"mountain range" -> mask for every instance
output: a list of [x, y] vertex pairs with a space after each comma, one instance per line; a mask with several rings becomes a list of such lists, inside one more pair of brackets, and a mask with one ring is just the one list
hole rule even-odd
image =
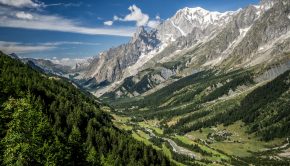
[[[289, 13], [289, 2], [281, 0], [276, 1], [266, 0], [262, 0], [260, 5], [245, 7], [247, 8], [222, 13], [209, 11], [199, 7], [195, 8], [185, 8], [177, 11], [175, 15], [165, 20], [155, 28], [139, 27], [130, 42], [110, 49], [101, 53], [90, 61], [90, 62], [77, 70], [71, 70], [66, 66], [63, 67], [50, 64], [45, 65], [47, 69], [51, 68], [57, 73], [68, 76], [70, 74], [90, 91], [98, 97], [102, 96], [104, 93], [113, 92], [118, 96], [136, 96], [141, 95], [149, 90], [154, 91], [155, 88], [169, 84], [175, 81], [176, 77], [181, 78], [200, 71], [211, 69], [227, 71], [235, 70], [241, 68], [247, 68], [259, 66], [264, 73], [270, 79], [282, 73], [289, 68], [289, 28], [290, 24]], [[143, 87], [143, 91], [133, 91], [124, 87], [126, 81], [130, 80], [135, 86], [142, 81], [147, 81], [147, 87]], [[39, 61], [35, 63], [43, 67], [45, 63]]]
[[[277, 165], [289, 165], [290, 151], [289, 144], [290, 122], [290, 32], [290, 0], [261, 0], [260, 5], [252, 5], [236, 11], [221, 12], [209, 11], [200, 7], [192, 8], [187, 7], [177, 11], [175, 15], [161, 22], [156, 28], [152, 28], [140, 26], [129, 42], [100, 53], [96, 56], [84, 63], [80, 63], [73, 67], [56, 64], [48, 60], [26, 58], [21, 60], [35, 69], [70, 81], [82, 89], [89, 92], [113, 108], [108, 112], [113, 118], [114, 125], [119, 129], [127, 131], [136, 139], [162, 152], [175, 164], [180, 165]], [[14, 53], [11, 58], [19, 59]]]

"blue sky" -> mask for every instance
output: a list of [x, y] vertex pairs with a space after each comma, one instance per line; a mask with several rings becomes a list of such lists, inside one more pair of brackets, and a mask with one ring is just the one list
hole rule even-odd
[[258, 0], [243, 0], [239, 1], [235, 0], [81, 0], [0, 0], [0, 49], [7, 53], [14, 52], [21, 56], [26, 57], [53, 59], [80, 59], [95, 56], [100, 52], [129, 41], [137, 26], [145, 25], [153, 27], [163, 20], [173, 16], [177, 10], [186, 7], [195, 7], [199, 6], [211, 11], [219, 11], [221, 12], [243, 8], [251, 4], [258, 4]]

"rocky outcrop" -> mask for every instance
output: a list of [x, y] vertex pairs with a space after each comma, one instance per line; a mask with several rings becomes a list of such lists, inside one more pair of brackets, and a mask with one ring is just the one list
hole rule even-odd
[[101, 82], [106, 80], [112, 82], [118, 80], [122, 77], [123, 72], [127, 67], [132, 65], [137, 62], [137, 61], [142, 54], [146, 54], [152, 50], [158, 45], [160, 41], [156, 37], [156, 31], [149, 31], [151, 32], [146, 31], [144, 27], [140, 27], [133, 37], [130, 42], [109, 50], [105, 52], [99, 54], [99, 56], [94, 59], [91, 63], [89, 67], [89, 71], [85, 74], [85, 78], [95, 78], [97, 82]]

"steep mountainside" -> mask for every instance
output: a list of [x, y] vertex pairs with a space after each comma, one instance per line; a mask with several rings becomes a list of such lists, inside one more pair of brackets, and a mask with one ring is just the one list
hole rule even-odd
[[50, 77], [33, 69], [19, 60], [11, 58], [0, 52], [0, 150], [0, 165], [152, 165], [171, 165], [168, 159], [159, 152], [152, 148], [134, 140], [128, 133], [121, 131], [114, 126], [111, 121], [111, 117], [103, 111], [109, 111], [109, 108], [97, 102], [94, 97], [89, 97], [68, 82], [57, 77]]
[[86, 73], [85, 77], [89, 78], [94, 77], [98, 82], [107, 81], [112, 82], [121, 78], [123, 70], [132, 65], [137, 61], [142, 54], [146, 54], [155, 49], [160, 42], [156, 37], [156, 31], [151, 31], [149, 32], [144, 29], [144, 27], [140, 27], [134, 36], [129, 43], [110, 49], [109, 51], [100, 53], [99, 57], [98, 57], [92, 62], [90, 66], [90, 70]]

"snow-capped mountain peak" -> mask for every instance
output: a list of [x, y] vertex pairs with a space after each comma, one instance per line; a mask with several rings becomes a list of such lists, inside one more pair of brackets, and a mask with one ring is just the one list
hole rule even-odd
[[174, 16], [166, 20], [157, 27], [157, 32], [158, 30], [157, 36], [160, 41], [167, 42], [175, 41], [178, 38], [182, 36], [186, 36], [194, 30], [192, 29], [197, 29], [201, 31], [205, 31], [206, 35], [207, 35], [209, 31], [212, 31], [221, 27], [228, 23], [233, 17], [235, 15], [241, 11], [242, 10], [223, 12], [209, 11], [200, 7], [191, 8], [187, 7], [184, 8], [179, 10], [178, 10]]
[[178, 11], [174, 17], [172, 18], [171, 19], [175, 21], [181, 19], [180, 17], [183, 17], [193, 25], [193, 26], [198, 27], [202, 27], [204, 28], [212, 24], [221, 24], [229, 20], [229, 18], [233, 15], [237, 13], [237, 11], [230, 11], [222, 13], [220, 12], [213, 11], [209, 11], [200, 7], [190, 8], [186, 7]]
[[[98, 57], [93, 60], [84, 76], [85, 79], [95, 78], [97, 84], [105, 81], [111, 83], [108, 87], [112, 86], [128, 77], [135, 75], [147, 68], [153, 66], [164, 58], [168, 60], [176, 58], [183, 55], [187, 50], [199, 49], [194, 54], [190, 53], [187, 57], [191, 56], [197, 59], [191, 60], [186, 62], [185, 66], [193, 66], [196, 64], [206, 64], [202, 66], [213, 66], [221, 64], [227, 58], [242, 54], [248, 57], [252, 52], [248, 50], [256, 50], [256, 45], [246, 45], [251, 42], [242, 42], [245, 41], [253, 41], [252, 36], [259, 35], [256, 22], [261, 22], [268, 23], [264, 19], [271, 16], [266, 11], [272, 8], [277, 10], [283, 7], [283, 4], [288, 4], [289, 0], [262, 0], [261, 4], [234, 11], [220, 12], [207, 10], [200, 7], [191, 8], [187, 7], [179, 10], [172, 17], [165, 20], [154, 29], [150, 29], [146, 27], [139, 27], [129, 43], [121, 45], [104, 52]], [[289, 13], [286, 13], [286, 18], [288, 22]], [[267, 40], [274, 36], [267, 36]], [[276, 2], [279, 2], [277, 7]], [[267, 29], [273, 31], [274, 29]], [[277, 32], [273, 32], [275, 35]], [[256, 43], [262, 43], [260, 41]], [[178, 51], [181, 51], [180, 55]]]

